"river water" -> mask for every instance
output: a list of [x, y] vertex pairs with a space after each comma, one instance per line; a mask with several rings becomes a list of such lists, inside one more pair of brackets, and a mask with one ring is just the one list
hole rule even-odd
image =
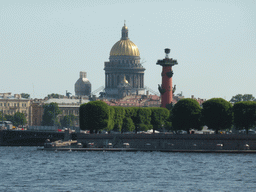
[[183, 153], [141, 152], [59, 152], [37, 150], [37, 147], [0, 147], [0, 191], [65, 191], [94, 191], [98, 192], [115, 191], [205, 191], [256, 191], [256, 154], [245, 154]]

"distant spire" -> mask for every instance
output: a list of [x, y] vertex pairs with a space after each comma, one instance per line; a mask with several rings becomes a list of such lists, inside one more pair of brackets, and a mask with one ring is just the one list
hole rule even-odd
[[128, 29], [126, 25], [126, 20], [124, 20], [124, 26], [122, 28], [122, 35], [121, 39], [124, 40], [130, 39], [128, 37]]

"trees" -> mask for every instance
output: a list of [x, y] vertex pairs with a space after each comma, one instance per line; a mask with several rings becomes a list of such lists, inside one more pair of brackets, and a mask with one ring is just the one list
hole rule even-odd
[[[13, 115], [11, 115], [5, 114], [3, 120], [11, 121], [14, 126], [25, 125], [27, 122], [26, 118], [24, 114], [19, 112], [17, 112]], [[0, 121], [2, 121], [2, 116], [0, 112]]]
[[63, 98], [65, 96], [61, 95], [60, 95], [56, 93], [51, 93], [53, 94], [48, 94], [48, 98]]
[[5, 115], [2, 114], [2, 112], [0, 112], [0, 121], [3, 121], [1, 120], [5, 121], [6, 119]]
[[125, 111], [124, 107], [116, 106], [115, 106], [111, 108], [115, 109], [114, 110], [114, 125], [113, 129], [116, 131], [122, 131], [123, 121], [123, 120], [125, 116]]
[[88, 103], [81, 105], [80, 110], [80, 128], [83, 130], [90, 130], [91, 134], [95, 129], [95, 132], [104, 129], [108, 127], [109, 119], [109, 108], [107, 104], [101, 101], [92, 101]]
[[169, 110], [169, 117], [165, 120], [164, 124], [166, 125], [164, 125], [166, 130], [171, 131], [178, 131], [174, 129], [172, 125], [173, 111], [172, 111], [174, 106], [174, 104]]
[[61, 126], [64, 127], [68, 127], [72, 126], [72, 121], [69, 115], [67, 115], [63, 117], [60, 121]]
[[21, 97], [26, 99], [30, 98], [30, 95], [26, 93], [21, 93]]
[[132, 115], [130, 116], [134, 124], [134, 129], [136, 134], [137, 134], [139, 125], [141, 121], [140, 120], [139, 116], [138, 115], [138, 109], [140, 108], [136, 107], [132, 107], [132, 113], [131, 111]]
[[59, 108], [57, 103], [51, 102], [53, 103], [47, 104], [46, 104], [42, 107], [44, 107], [44, 112], [42, 118], [42, 125], [45, 126], [51, 126], [58, 125], [59, 127], [60, 123], [57, 118], [58, 115], [61, 114], [61, 110]]
[[71, 114], [69, 115], [67, 115], [63, 117], [60, 121], [62, 127], [67, 127], [74, 126], [74, 122], [77, 118], [75, 115]]
[[256, 100], [253, 96], [252, 94], [247, 94], [241, 95], [243, 94], [237, 94], [237, 95], [232, 97], [230, 101], [230, 102], [234, 103], [244, 101], [256, 101]]
[[152, 108], [154, 107], [150, 108], [151, 110], [151, 123], [153, 127], [153, 132], [155, 132], [155, 130], [160, 129], [161, 129], [165, 122], [169, 116], [169, 110], [165, 108]]
[[190, 132], [188, 131], [192, 128], [194, 128], [199, 129], [201, 125], [200, 121], [201, 115], [201, 108], [199, 104], [196, 100], [192, 99], [188, 98], [190, 99], [182, 99], [177, 102], [174, 106], [172, 112], [172, 125], [175, 131], [176, 130], [186, 130], [188, 134]]
[[151, 118], [151, 112], [150, 108], [144, 108], [138, 107], [134, 107], [134, 116], [132, 116], [132, 119], [135, 125], [135, 132], [137, 133], [138, 130], [142, 131], [146, 131], [150, 129], [152, 129], [152, 125], [150, 124]]
[[243, 101], [242, 98], [242, 94], [237, 94], [237, 95], [232, 97], [230, 101], [230, 102], [234, 103], [238, 102]]
[[26, 118], [24, 114], [19, 112], [16, 112], [13, 117], [13, 125], [16, 126], [23, 125], [27, 123], [27, 122]]
[[6, 121], [10, 121], [13, 122], [13, 115], [11, 115], [5, 114], [4, 117], [5, 120], [6, 118]]
[[124, 133], [126, 131], [130, 131], [130, 132], [134, 130], [135, 129], [135, 125], [133, 121], [134, 118], [137, 114], [137, 112], [134, 107], [126, 107], [124, 108], [125, 110], [125, 117], [123, 121], [123, 129]]
[[125, 132], [130, 131], [130, 132], [134, 130], [134, 126], [135, 126], [131, 118], [125, 117], [123, 120], [122, 132]]
[[114, 129], [115, 121], [114, 122], [115, 111], [113, 107], [109, 107], [109, 119], [108, 124], [106, 130], [106, 131], [110, 131]]
[[238, 102], [234, 104], [233, 108], [234, 116], [234, 125], [239, 129], [246, 129], [247, 134], [250, 127], [254, 126], [256, 123], [256, 102], [254, 101], [241, 101], [243, 102]]
[[86, 121], [85, 116], [87, 112], [86, 111], [86, 106], [85, 108], [86, 104], [86, 103], [82, 104], [81, 103], [79, 110], [79, 119], [80, 129], [82, 130], [86, 130]]
[[227, 101], [221, 98], [214, 98], [204, 102], [202, 105], [203, 105], [202, 113], [203, 121], [209, 128], [215, 130], [216, 134], [218, 134], [218, 131], [224, 129], [230, 128], [232, 124], [232, 117], [233, 119], [232, 110], [232, 104]]

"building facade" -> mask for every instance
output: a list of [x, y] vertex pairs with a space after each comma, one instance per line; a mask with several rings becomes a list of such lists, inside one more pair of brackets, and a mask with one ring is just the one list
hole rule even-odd
[[1, 112], [5, 115], [13, 115], [17, 112], [23, 113], [25, 115], [27, 122], [28, 125], [30, 125], [32, 120], [32, 116], [31, 114], [32, 112], [31, 103], [30, 99], [22, 98], [20, 94], [16, 94], [12, 95], [11, 93], [0, 93], [0, 108]]
[[[105, 62], [104, 71], [105, 69], [105, 92], [107, 97], [119, 98], [124, 96], [124, 91], [126, 95], [137, 94], [141, 95], [145, 94], [144, 81], [144, 73], [145, 69], [140, 62], [140, 53], [138, 48], [128, 37], [128, 29], [125, 23], [122, 29], [122, 34], [121, 38], [118, 42], [114, 44], [110, 52], [109, 62]], [[124, 87], [123, 82], [127, 82]]]
[[47, 104], [53, 103], [57, 103], [60, 110], [61, 110], [61, 114], [58, 115], [58, 119], [61, 120], [64, 116], [73, 114], [73, 115], [77, 117], [77, 119], [75, 122], [75, 126], [78, 127], [79, 125], [79, 109], [81, 104], [89, 102], [89, 101], [88, 97], [80, 97], [74, 96], [70, 97], [64, 96], [61, 98], [50, 98], [46, 97], [45, 99], [37, 99], [33, 100], [32, 107], [32, 126], [41, 126], [44, 109], [44, 105]]
[[32, 112], [32, 121], [30, 125], [31, 126], [41, 126], [42, 118], [44, 110], [43, 105], [43, 100], [41, 99], [34, 99], [31, 104]]

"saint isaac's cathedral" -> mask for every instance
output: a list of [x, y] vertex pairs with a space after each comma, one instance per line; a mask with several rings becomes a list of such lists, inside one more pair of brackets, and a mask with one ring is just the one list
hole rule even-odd
[[[105, 63], [104, 67], [105, 73], [105, 91], [104, 95], [108, 98], [122, 98], [129, 95], [145, 95], [144, 80], [144, 73], [145, 69], [140, 62], [140, 53], [138, 48], [128, 37], [128, 27], [124, 24], [121, 31], [121, 39], [113, 45], [110, 54], [109, 61]], [[86, 77], [86, 72], [81, 71], [80, 76], [75, 85], [75, 94], [78, 96], [91, 96], [91, 84]]]
[[138, 48], [128, 37], [128, 27], [124, 24], [121, 31], [121, 39], [113, 45], [112, 50], [111, 48], [110, 54], [109, 61], [105, 63], [104, 67], [105, 73], [105, 92], [107, 97], [117, 98], [121, 98], [130, 95], [141, 95], [145, 94], [144, 81], [144, 73], [145, 69], [140, 62], [140, 53]]

